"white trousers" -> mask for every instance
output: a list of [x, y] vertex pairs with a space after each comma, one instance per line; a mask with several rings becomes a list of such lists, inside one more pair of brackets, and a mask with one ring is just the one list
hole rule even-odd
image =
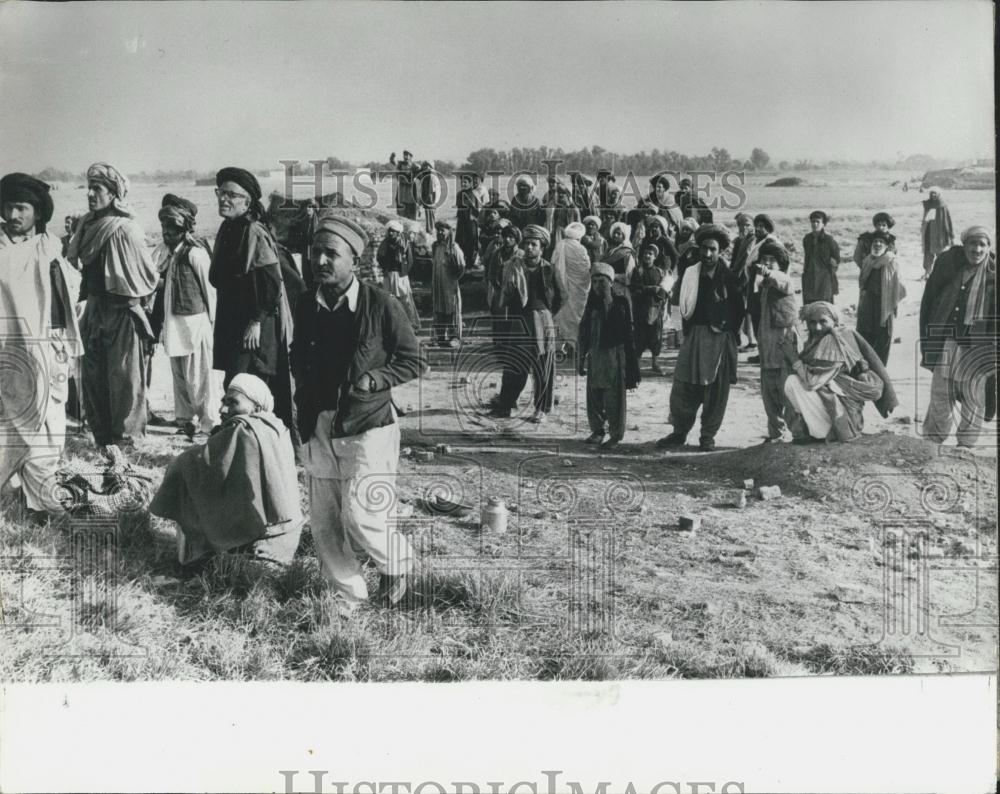
[[[793, 408], [802, 416], [812, 437], [819, 439], [826, 439], [832, 428], [833, 422], [822, 399], [816, 391], [807, 390], [798, 376], [793, 374], [786, 378], [784, 386], [784, 392]], [[839, 399], [835, 400], [837, 416], [842, 416], [845, 411]]]
[[397, 423], [345, 438], [331, 438], [333, 411], [320, 413], [313, 437], [302, 448], [302, 462], [307, 475], [313, 538], [325, 579], [334, 590], [353, 602], [365, 600], [368, 595], [359, 555], [368, 555], [382, 574], [395, 575], [409, 572], [413, 564], [413, 551], [406, 537], [390, 527], [396, 500], [395, 484], [399, 453], [400, 431]]
[[221, 397], [218, 378], [212, 370], [213, 352], [213, 340], [208, 334], [190, 355], [170, 357], [174, 396], [175, 418], [180, 421], [190, 422], [196, 417], [199, 419], [199, 429], [207, 432], [219, 422], [219, 412]]
[[924, 422], [923, 431], [924, 438], [940, 445], [949, 437], [955, 425], [956, 402], [959, 406], [956, 439], [960, 446], [975, 446], [980, 436], [985, 415], [985, 392], [987, 379], [995, 370], [995, 351], [991, 345], [982, 345], [963, 348], [956, 345], [954, 340], [950, 339], [945, 342], [941, 358], [932, 373], [930, 400]]

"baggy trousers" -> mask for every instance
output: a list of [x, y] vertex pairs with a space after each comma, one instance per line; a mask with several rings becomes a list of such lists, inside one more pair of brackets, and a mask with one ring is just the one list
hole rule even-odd
[[720, 366], [720, 373], [716, 380], [707, 385], [693, 384], [675, 380], [672, 387], [670, 398], [670, 410], [673, 421], [673, 431], [686, 436], [694, 425], [698, 409], [702, 407], [700, 439], [712, 441], [720, 428], [725, 414], [731, 385], [728, 376]]

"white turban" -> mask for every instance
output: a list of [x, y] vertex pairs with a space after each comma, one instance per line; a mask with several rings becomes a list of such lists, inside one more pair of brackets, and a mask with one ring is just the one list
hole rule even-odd
[[625, 242], [629, 241], [631, 230], [627, 224], [619, 221], [613, 224], [612, 225], [609, 230], [609, 238], [612, 237], [616, 230], [620, 229], [623, 233]]
[[392, 220], [387, 223], [386, 228], [387, 231], [395, 231], [401, 233], [403, 232], [403, 226], [398, 220]]
[[526, 184], [533, 188], [534, 188], [534, 183], [532, 179], [528, 176], [526, 174], [522, 174], [516, 179], [515, 184]]
[[602, 275], [613, 281], [615, 276], [615, 271], [611, 265], [603, 262], [598, 262], [593, 265], [591, 269], [591, 276]]
[[982, 225], [973, 225], [964, 230], [961, 234], [960, 238], [962, 245], [969, 239], [975, 237], [981, 237], [985, 238], [988, 245], [992, 245], [992, 236], [989, 229]]
[[565, 227], [563, 231], [564, 236], [570, 239], [579, 241], [586, 233], [586, 230], [583, 224], [579, 222], [572, 222]]
[[238, 373], [230, 382], [228, 389], [241, 393], [257, 405], [260, 412], [272, 412], [274, 407], [274, 401], [271, 391], [265, 382], [258, 377], [247, 373]]
[[599, 227], [601, 226], [602, 222], [598, 216], [594, 215], [591, 215], [584, 218], [583, 221], [584, 225], [591, 223], [595, 223]]

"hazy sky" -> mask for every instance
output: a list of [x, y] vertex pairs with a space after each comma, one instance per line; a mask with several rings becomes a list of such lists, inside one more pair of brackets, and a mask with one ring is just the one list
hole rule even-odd
[[957, 158], [989, 156], [993, 149], [993, 20], [990, 2], [889, 2], [551, 3], [408, 3], [382, 2], [60, 4], [0, 2], [0, 162], [4, 169], [36, 170], [47, 165], [78, 170], [101, 158], [130, 171], [188, 167], [207, 169], [230, 163], [277, 168], [279, 158], [315, 159], [333, 155], [356, 162], [387, 159], [389, 152], [410, 148], [420, 158], [461, 160], [475, 148], [549, 145], [572, 149], [594, 145], [625, 153], [656, 148], [700, 155], [718, 145], [743, 158], [760, 145], [776, 159], [888, 159], [918, 153]]

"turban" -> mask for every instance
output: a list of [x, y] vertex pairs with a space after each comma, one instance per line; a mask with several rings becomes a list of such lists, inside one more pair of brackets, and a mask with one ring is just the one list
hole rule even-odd
[[839, 312], [834, 304], [823, 301], [816, 301], [803, 306], [800, 311], [800, 319], [806, 322], [815, 321], [824, 317], [830, 317], [835, 325], [840, 325], [840, 317]]
[[187, 231], [193, 231], [195, 224], [194, 216], [184, 208], [176, 205], [162, 206], [158, 213], [158, 217], [161, 224], [177, 227]]
[[406, 231], [412, 234], [419, 233], [423, 229], [422, 225], [414, 221], [406, 224]]
[[642, 251], [644, 255], [648, 250], [654, 251], [654, 256], [659, 256], [660, 252], [659, 246], [658, 246], [653, 242], [647, 242], [643, 247]]
[[931, 194], [935, 194], [941, 195], [941, 190], [939, 187], [935, 186], [931, 186], [929, 187], [928, 188], [928, 193]]
[[783, 245], [769, 238], [762, 244], [758, 250], [758, 255], [763, 256], [767, 255], [775, 257], [783, 268], [789, 266], [789, 257], [787, 252]]
[[501, 231], [501, 237], [513, 237], [518, 244], [521, 242], [522, 238], [521, 230], [516, 226], [512, 224], [503, 227]]
[[889, 213], [885, 212], [878, 212], [873, 216], [872, 221], [873, 226], [881, 222], [885, 222], [890, 229], [895, 225], [895, 221]]
[[658, 226], [661, 230], [664, 237], [669, 237], [669, 223], [665, 217], [658, 215], [652, 215], [646, 221], [647, 227]]
[[698, 221], [694, 218], [685, 218], [682, 225], [688, 229], [695, 232], [698, 228]]
[[254, 200], [259, 201], [262, 196], [262, 191], [259, 183], [256, 177], [250, 172], [244, 169], [236, 167], [226, 167], [217, 172], [216, 177], [216, 183], [217, 187], [221, 187], [224, 182], [234, 182], [245, 190]]
[[753, 221], [752, 217], [748, 214], [743, 212], [739, 212], [735, 217], [735, 221], [738, 225], [742, 221], [746, 221], [752, 225]]
[[712, 223], [702, 225], [695, 233], [695, 240], [700, 246], [705, 240], [712, 239], [717, 241], [721, 250], [728, 248], [730, 244], [730, 237], [728, 232], [724, 226], [717, 224]]
[[261, 412], [271, 412], [274, 407], [274, 398], [267, 384], [258, 377], [248, 373], [239, 373], [231, 380], [228, 389], [242, 394], [256, 404]]
[[597, 216], [593, 215], [589, 215], [582, 220], [585, 226], [588, 224], [593, 223], [600, 227], [601, 225], [601, 219]]
[[809, 214], [809, 219], [810, 221], [814, 219], [819, 219], [825, 224], [827, 224], [829, 220], [827, 213], [821, 210], [815, 210]]
[[182, 208], [193, 217], [197, 216], [198, 210], [197, 206], [191, 201], [170, 193], [166, 193], [161, 200], [161, 208], [166, 207], [175, 207]]
[[525, 174], [521, 174], [523, 175], [519, 175], [514, 184], [525, 184], [534, 189], [534, 183], [532, 179]]
[[613, 267], [609, 263], [599, 262], [593, 265], [591, 269], [591, 277], [598, 276], [604, 276], [613, 281], [615, 276], [615, 272]]
[[663, 182], [665, 188], [669, 189], [670, 185], [669, 177], [666, 173], [656, 175], [650, 179], [650, 183], [654, 188], [658, 183]]
[[534, 224], [530, 224], [525, 227], [522, 232], [522, 237], [523, 241], [533, 240], [537, 240], [541, 241], [543, 249], [548, 246], [551, 238], [549, 232], [543, 227]]
[[197, 214], [197, 207], [193, 202], [173, 194], [164, 194], [161, 204], [161, 208], [158, 214], [161, 224], [173, 225], [191, 232], [195, 226], [195, 218]]
[[435, 229], [444, 229], [450, 232], [454, 229], [453, 228], [450, 222], [445, 220], [438, 220], [435, 224]]
[[412, 152], [408, 151], [409, 150], [405, 150], [403, 151], [403, 155], [404, 157], [408, 156], [413, 157]]
[[621, 230], [624, 236], [626, 243], [629, 239], [631, 228], [625, 223], [620, 221], [613, 224], [610, 228], [609, 233], [609, 237], [613, 235], [616, 230]]
[[502, 229], [506, 227], [512, 225], [509, 219], [504, 218], [500, 218], [496, 224]]
[[775, 228], [773, 220], [765, 213], [760, 213], [754, 217], [753, 221], [754, 225], [761, 225], [766, 229], [768, 233], [773, 233]]
[[349, 245], [355, 256], [360, 256], [367, 246], [369, 241], [367, 233], [358, 225], [349, 219], [337, 216], [328, 215], [319, 219], [314, 232], [314, 237], [322, 232], [330, 233], [339, 237]]
[[579, 222], [572, 222], [565, 227], [563, 231], [564, 236], [573, 240], [580, 240], [585, 235], [586, 231], [584, 225]]
[[87, 181], [102, 184], [118, 199], [125, 199], [129, 188], [128, 179], [112, 166], [106, 163], [98, 162], [91, 165], [87, 171]]
[[692, 180], [686, 177], [681, 179], [679, 183], [680, 187], [692, 187]]
[[884, 242], [887, 246], [892, 243], [892, 239], [888, 232], [878, 230], [870, 233], [870, 240], [873, 242], [877, 240]]
[[54, 207], [50, 192], [50, 185], [25, 173], [12, 173], [4, 176], [0, 181], [0, 205], [7, 203], [27, 203], [34, 207], [36, 215], [36, 224], [43, 227], [50, 221], [54, 212]]
[[399, 221], [395, 220], [390, 220], [386, 225], [386, 231], [395, 231], [401, 233], [403, 232], [403, 226]]
[[992, 245], [992, 237], [990, 232], [985, 226], [979, 225], [973, 225], [964, 230], [960, 237], [961, 243], [964, 244], [969, 239], [976, 237], [984, 237], [988, 244]]

